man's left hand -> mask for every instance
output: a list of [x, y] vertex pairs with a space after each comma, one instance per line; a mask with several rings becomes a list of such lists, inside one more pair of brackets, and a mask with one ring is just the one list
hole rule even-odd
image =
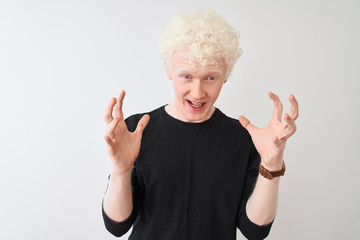
[[239, 117], [239, 120], [243, 127], [247, 129], [252, 138], [254, 144], [261, 157], [263, 166], [270, 171], [277, 171], [282, 168], [283, 154], [285, 147], [287, 139], [295, 133], [296, 129], [295, 120], [297, 119], [299, 112], [298, 107], [298, 103], [294, 96], [295, 95], [290, 95], [289, 98], [291, 105], [290, 113], [284, 115], [282, 119], [283, 106], [278, 96], [273, 93], [269, 92], [268, 95], [273, 100], [274, 104], [274, 110], [273, 115], [267, 127], [263, 128], [258, 128], [253, 125], [248, 119], [242, 116]]

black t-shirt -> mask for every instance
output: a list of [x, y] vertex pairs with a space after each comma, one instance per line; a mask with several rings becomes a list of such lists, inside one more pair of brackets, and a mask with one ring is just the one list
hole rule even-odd
[[[249, 239], [264, 239], [268, 234], [272, 224], [264, 226], [259, 226], [253, 223], [248, 219], [245, 209], [246, 203], [253, 190], [258, 174], [258, 169], [260, 158], [248, 133], [237, 120], [227, 117], [217, 108], [210, 119], [200, 123], [193, 123], [183, 122], [174, 118], [167, 114], [163, 106], [149, 113], [151, 119], [144, 131], [139, 155], [134, 164], [132, 172], [133, 210], [129, 218], [122, 222], [114, 222], [102, 211], [106, 228], [116, 236], [123, 236], [133, 224], [133, 230], [129, 239], [134, 240], [141, 240], [150, 239], [159, 240], [180, 239], [184, 240], [197, 239], [213, 239], [236, 240], [236, 226]], [[129, 117], [126, 121], [129, 131], [134, 131], [143, 113]]]

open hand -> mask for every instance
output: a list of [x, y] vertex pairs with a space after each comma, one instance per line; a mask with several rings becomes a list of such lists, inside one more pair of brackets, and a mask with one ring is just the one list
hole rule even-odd
[[109, 156], [112, 160], [112, 171], [116, 171], [118, 173], [123, 173], [131, 171], [132, 166], [139, 153], [140, 149], [142, 134], [149, 120], [149, 115], [144, 115], [139, 122], [135, 131], [133, 132], [129, 132], [125, 123], [122, 109], [123, 101], [126, 92], [122, 91], [117, 98], [113, 97], [107, 106], [104, 115], [104, 119], [107, 125], [106, 130], [105, 140], [107, 144], [107, 148]]
[[248, 119], [242, 116], [239, 117], [239, 120], [242, 126], [246, 128], [251, 136], [255, 146], [261, 157], [262, 165], [267, 169], [271, 171], [276, 171], [281, 169], [282, 167], [283, 154], [285, 147], [287, 139], [295, 133], [296, 129], [295, 121], [297, 118], [299, 113], [298, 108], [298, 103], [293, 94], [289, 98], [291, 105], [290, 114], [285, 114], [282, 122], [282, 116], [283, 106], [278, 96], [273, 93], [269, 92], [268, 95], [273, 100], [274, 104], [274, 110], [273, 115], [269, 123], [266, 128], [258, 128], [253, 125]]

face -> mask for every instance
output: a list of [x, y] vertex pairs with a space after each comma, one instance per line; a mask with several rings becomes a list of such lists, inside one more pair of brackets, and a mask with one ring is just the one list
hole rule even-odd
[[220, 66], [210, 66], [198, 67], [190, 63], [188, 59], [179, 53], [175, 53], [172, 57], [165, 62], [168, 78], [173, 81], [173, 83], [175, 94], [175, 99], [167, 106], [166, 111], [175, 118], [185, 122], [202, 122], [210, 118], [215, 110], [214, 104], [220, 93], [222, 87], [226, 80], [226, 67], [225, 63]]

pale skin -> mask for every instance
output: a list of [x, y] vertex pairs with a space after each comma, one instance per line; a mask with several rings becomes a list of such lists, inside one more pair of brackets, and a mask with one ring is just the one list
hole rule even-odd
[[[108, 189], [104, 199], [104, 209], [107, 215], [115, 221], [123, 221], [128, 218], [132, 211], [131, 174], [132, 166], [139, 152], [142, 134], [149, 120], [149, 116], [144, 114], [133, 134], [128, 131], [123, 116], [122, 107], [125, 94], [123, 90], [116, 99], [112, 98], [108, 105], [104, 114], [104, 119], [107, 125], [105, 138], [109, 155], [112, 161], [111, 176]], [[227, 81], [225, 66], [215, 67], [206, 67], [199, 70], [188, 65], [186, 59], [180, 56], [172, 58], [171, 69], [167, 64], [166, 66], [169, 79], [174, 81], [175, 98], [165, 109], [170, 115], [183, 121], [194, 122], [200, 122], [210, 118], [214, 110], [214, 104], [221, 90], [222, 85]], [[270, 171], [280, 170], [282, 166], [284, 149], [287, 141], [296, 131], [295, 121], [298, 116], [298, 103], [294, 96], [290, 95], [291, 108], [289, 113], [282, 116], [282, 104], [277, 95], [269, 92], [269, 96], [273, 101], [275, 105], [273, 115], [267, 127], [263, 128], [258, 128], [251, 124], [249, 120], [242, 116], [238, 117], [241, 125], [246, 128], [251, 136], [255, 146], [261, 157], [262, 165]], [[274, 219], [276, 212], [278, 199], [279, 177], [269, 180], [259, 175], [255, 188], [246, 205], [246, 211], [250, 220], [257, 225], [266, 225]], [[198, 106], [203, 105], [198, 109], [194, 110], [189, 102]]]
[[[270, 92], [268, 93], [269, 97], [274, 101], [274, 110], [273, 115], [267, 127], [265, 128], [258, 128], [251, 124], [249, 120], [242, 116], [238, 117], [242, 126], [246, 128], [251, 136], [255, 146], [261, 157], [262, 165], [267, 169], [271, 171], [276, 171], [282, 169], [283, 155], [287, 139], [295, 133], [296, 129], [295, 121], [297, 118], [299, 113], [297, 100], [295, 98], [293, 94], [288, 97], [291, 104], [290, 114], [286, 114], [282, 117], [283, 106], [278, 96]], [[246, 211], [250, 220], [258, 225], [265, 225], [270, 223], [275, 218], [278, 200], [279, 182], [280, 178], [279, 177], [269, 180], [259, 174], [258, 179], [253, 192], [246, 205]]]
[[133, 205], [132, 204], [131, 179], [131, 169], [140, 149], [142, 134], [149, 120], [149, 115], [144, 115], [139, 122], [136, 129], [133, 133], [129, 132], [125, 123], [122, 108], [125, 93], [123, 90], [117, 98], [112, 98], [108, 104], [104, 115], [104, 119], [107, 125], [105, 140], [107, 144], [107, 150], [112, 162], [110, 179], [108, 189], [104, 198], [104, 210], [111, 219], [119, 222], [125, 220], [131, 213]]

